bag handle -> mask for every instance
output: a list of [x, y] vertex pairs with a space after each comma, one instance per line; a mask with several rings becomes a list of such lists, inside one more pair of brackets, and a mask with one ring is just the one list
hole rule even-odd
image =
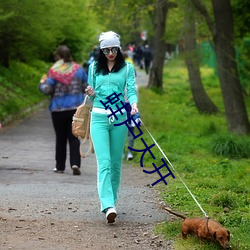
[[86, 103], [88, 96], [89, 95], [85, 94], [85, 99], [84, 97], [83, 105], [86, 105]]
[[[83, 158], [87, 157], [87, 156], [90, 152], [90, 150], [93, 154], [94, 152], [92, 140], [90, 134], [88, 136], [87, 132], [81, 143], [79, 149], [81, 157]], [[89, 147], [86, 153], [83, 152], [83, 148], [84, 144], [89, 140]], [[87, 127], [87, 131], [89, 131], [90, 125], [90, 116], [89, 116], [87, 124], [88, 124]]]
[[[81, 157], [83, 158], [87, 157], [87, 156], [90, 152], [94, 153], [93, 145], [92, 140], [91, 138], [87, 139], [85, 138], [84, 138], [80, 145], [79, 149]], [[89, 140], [89, 147], [86, 153], [83, 152], [83, 146], [87, 141], [88, 140]]]
[[[90, 151], [94, 152], [93, 149], [93, 145], [92, 140], [90, 136], [90, 133], [88, 132], [89, 133], [86, 132], [85, 136], [82, 140], [80, 144], [79, 150], [80, 152], [81, 157], [83, 158], [87, 157], [87, 156], [90, 152]], [[83, 152], [83, 148], [84, 144], [89, 140], [89, 147], [86, 153]], [[87, 127], [86, 131], [88, 131], [90, 130], [90, 116], [89, 114], [87, 123]], [[86, 95], [84, 99], [83, 105], [86, 105], [86, 101], [88, 97], [88, 95]]]

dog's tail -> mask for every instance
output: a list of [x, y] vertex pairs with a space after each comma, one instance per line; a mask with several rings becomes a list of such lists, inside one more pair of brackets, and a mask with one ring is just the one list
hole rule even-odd
[[172, 214], [185, 220], [187, 217], [184, 215], [180, 214], [176, 212], [174, 212], [170, 209], [164, 206], [162, 206], [162, 208]]

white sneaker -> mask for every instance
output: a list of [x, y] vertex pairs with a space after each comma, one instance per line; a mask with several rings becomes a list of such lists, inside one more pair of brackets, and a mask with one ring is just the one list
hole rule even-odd
[[128, 152], [127, 156], [127, 160], [132, 160], [133, 158], [133, 156], [131, 152]]
[[80, 169], [77, 165], [73, 165], [72, 167], [73, 173], [73, 175], [81, 175], [81, 173]]
[[52, 170], [56, 173], [64, 173], [64, 171], [62, 170], [57, 170], [57, 168], [55, 168]]
[[108, 223], [114, 223], [115, 221], [116, 215], [117, 217], [117, 213], [116, 209], [111, 207], [112, 208], [108, 208], [106, 212], [106, 216]]

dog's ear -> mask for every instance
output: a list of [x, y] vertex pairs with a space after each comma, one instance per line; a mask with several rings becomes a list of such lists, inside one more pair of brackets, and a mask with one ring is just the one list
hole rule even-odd
[[213, 239], [216, 240], [216, 230], [213, 234]]
[[230, 240], [230, 232], [231, 231], [227, 230], [228, 234], [228, 238], [227, 236], [229, 242]]

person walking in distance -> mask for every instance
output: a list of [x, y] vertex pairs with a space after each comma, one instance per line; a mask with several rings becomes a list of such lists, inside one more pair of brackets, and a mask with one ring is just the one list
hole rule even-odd
[[144, 59], [144, 63], [145, 69], [146, 74], [149, 74], [149, 71], [151, 63], [153, 56], [152, 57], [152, 52], [148, 45], [146, 43], [143, 54]]
[[[123, 151], [127, 134], [127, 128], [125, 124], [117, 126], [116, 125], [124, 122], [128, 119], [125, 108], [120, 112], [116, 112], [118, 108], [116, 103], [109, 102], [108, 109], [104, 107], [103, 103], [106, 103], [113, 94], [119, 96], [120, 100], [125, 104], [124, 95], [124, 90], [126, 89], [128, 99], [131, 106], [131, 115], [135, 115], [138, 111], [137, 104], [137, 97], [135, 85], [135, 70], [132, 64], [125, 62], [124, 58], [121, 52], [120, 41], [120, 36], [116, 33], [111, 31], [101, 33], [99, 37], [100, 47], [100, 52], [97, 60], [89, 66], [88, 81], [89, 86], [86, 88], [86, 92], [93, 101], [93, 107], [91, 117], [90, 131], [93, 142], [97, 163], [98, 170], [97, 177], [97, 185], [101, 206], [101, 211], [106, 214], [107, 222], [112, 224], [117, 216], [116, 205], [118, 197], [118, 191], [120, 184]], [[117, 115], [111, 115], [111, 109]]]
[[59, 46], [56, 50], [54, 55], [56, 61], [49, 71], [48, 76], [42, 78], [39, 87], [40, 91], [44, 94], [51, 96], [49, 107], [51, 113], [52, 121], [56, 137], [56, 150], [55, 155], [56, 165], [53, 171], [56, 173], [64, 173], [66, 166], [67, 142], [69, 142], [70, 160], [70, 165], [73, 171], [73, 175], [80, 175], [81, 173], [80, 169], [81, 159], [79, 150], [80, 142], [72, 133], [72, 118], [77, 108], [84, 101], [84, 91], [86, 87], [87, 79], [87, 74], [80, 65], [73, 61], [70, 50], [67, 46]]

